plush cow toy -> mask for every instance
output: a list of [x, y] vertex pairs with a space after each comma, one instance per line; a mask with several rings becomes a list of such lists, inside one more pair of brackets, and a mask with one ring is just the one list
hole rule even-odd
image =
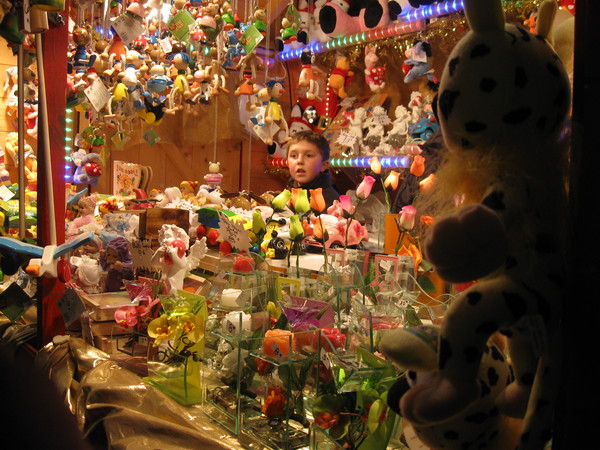
[[409, 390], [399, 401], [403, 417], [415, 424], [440, 424], [459, 415], [481, 398], [477, 375], [487, 340], [497, 332], [505, 334], [516, 379], [498, 396], [497, 403], [503, 414], [524, 418], [519, 448], [542, 448], [551, 436], [554, 397], [557, 390], [560, 348], [560, 313], [564, 291], [564, 280], [561, 238], [565, 232], [563, 226], [566, 145], [560, 135], [570, 107], [570, 83], [560, 60], [546, 40], [556, 8], [555, 1], [545, 1], [539, 9], [537, 35], [517, 26], [505, 24], [501, 0], [465, 0], [465, 10], [470, 30], [450, 54], [440, 82], [438, 108], [440, 123], [448, 151], [446, 160], [438, 172], [437, 200], [447, 200], [448, 208], [440, 215], [425, 243], [426, 256], [441, 277], [452, 283], [478, 281], [454, 300], [445, 316], [441, 331], [438, 373], [432, 380]]

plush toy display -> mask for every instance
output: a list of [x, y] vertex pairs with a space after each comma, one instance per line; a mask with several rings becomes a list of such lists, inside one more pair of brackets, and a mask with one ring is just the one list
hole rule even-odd
[[348, 57], [339, 53], [336, 57], [335, 67], [330, 76], [328, 82], [328, 86], [339, 98], [343, 99], [347, 97], [346, 87], [354, 80], [354, 72], [350, 70], [350, 61]]
[[483, 390], [476, 379], [488, 337], [499, 331], [508, 336], [508, 350], [516, 379], [498, 396], [497, 403], [502, 412], [513, 417], [524, 417], [519, 448], [542, 448], [551, 435], [554, 397], [557, 391], [560, 348], [560, 312], [564, 286], [561, 238], [563, 231], [564, 172], [565, 146], [559, 139], [570, 105], [569, 80], [558, 57], [545, 40], [550, 27], [542, 25], [554, 15], [557, 3], [548, 0], [541, 5], [538, 16], [538, 36], [517, 26], [505, 24], [501, 0], [465, 0], [465, 10], [471, 31], [459, 42], [450, 55], [441, 80], [438, 107], [441, 128], [448, 151], [447, 159], [437, 173], [436, 197], [456, 210], [445, 216], [436, 211], [438, 219], [425, 243], [426, 256], [444, 280], [455, 283], [478, 280], [454, 300], [444, 318], [440, 339], [439, 372], [431, 381], [408, 390], [400, 402], [403, 417], [415, 425], [439, 424], [459, 415], [480, 399]]
[[384, 26], [396, 20], [398, 15], [402, 12], [402, 8], [399, 3], [394, 0], [350, 0], [347, 2], [343, 1], [330, 1], [322, 7], [319, 13], [319, 20], [322, 31], [327, 35], [334, 38], [341, 37]]
[[[495, 400], [503, 389], [511, 382], [512, 378], [509, 365], [499, 345], [492, 340], [485, 347], [477, 376], [477, 380], [485, 394], [476, 402], [457, 416], [439, 424], [425, 425], [403, 421], [403, 433], [410, 448], [414, 450], [422, 448], [437, 449], [488, 448], [502, 449], [513, 448], [518, 435], [517, 431], [520, 421], [500, 414], [495, 404]], [[388, 403], [391, 409], [400, 415], [399, 402], [403, 395], [411, 388], [424, 384], [434, 377], [437, 367], [439, 327], [434, 325], [425, 325], [411, 328], [400, 328], [389, 332], [389, 336], [380, 344], [380, 350], [386, 357], [408, 372], [389, 390]]]

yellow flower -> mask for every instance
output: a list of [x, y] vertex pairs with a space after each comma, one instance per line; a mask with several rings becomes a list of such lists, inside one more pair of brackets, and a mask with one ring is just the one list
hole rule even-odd
[[287, 204], [291, 197], [292, 193], [287, 189], [283, 191], [272, 200], [271, 205], [273, 209], [279, 210], [283, 210], [287, 205]]
[[294, 204], [293, 204], [295, 212], [299, 214], [304, 214], [310, 210], [310, 207], [307, 190], [303, 189], [299, 189], [296, 196]]
[[290, 227], [289, 234], [290, 232], [290, 237], [292, 240], [296, 240], [296, 238], [302, 238], [304, 234], [303, 231], [303, 227], [301, 223], [300, 222], [298, 215], [293, 215], [295, 216], [290, 217]]
[[203, 317], [199, 315], [190, 313], [186, 313], [179, 318], [179, 322], [181, 329], [185, 334], [190, 341], [196, 343], [203, 339], [204, 335], [205, 327], [205, 322]]
[[176, 327], [174, 326], [166, 315], [161, 315], [161, 316], [151, 321], [148, 326], [148, 335], [154, 339], [154, 346], [159, 346], [163, 341], [167, 341], [173, 339], [175, 335], [176, 331]]

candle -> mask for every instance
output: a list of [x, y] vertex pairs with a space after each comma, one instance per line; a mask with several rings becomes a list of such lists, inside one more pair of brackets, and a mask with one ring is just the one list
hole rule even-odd
[[238, 289], [228, 288], [223, 290], [221, 294], [220, 305], [221, 307], [231, 309], [239, 309], [244, 307], [245, 301], [246, 296], [242, 295], [242, 290]]

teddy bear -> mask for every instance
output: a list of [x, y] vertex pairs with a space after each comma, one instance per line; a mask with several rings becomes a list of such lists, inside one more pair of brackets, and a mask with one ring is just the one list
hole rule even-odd
[[[485, 394], [461, 414], [441, 423], [424, 425], [403, 420], [402, 425], [403, 434], [410, 448], [414, 450], [420, 448], [439, 449], [487, 448], [501, 449], [513, 448], [518, 435], [517, 431], [521, 421], [500, 414], [495, 404], [495, 400], [503, 389], [513, 380], [509, 364], [503, 350], [504, 342], [500, 335], [486, 343], [477, 379]], [[439, 349], [438, 342], [440, 330], [438, 325], [421, 325], [413, 327], [390, 330], [380, 344], [379, 349], [382, 354], [405, 372], [389, 390], [387, 399], [390, 409], [401, 415], [399, 407], [401, 397], [412, 387], [424, 384], [435, 376]]]
[[560, 318], [564, 289], [563, 255], [566, 141], [560, 139], [570, 107], [570, 84], [561, 61], [546, 40], [549, 27], [543, 25], [544, 21], [551, 23], [556, 10], [556, 2], [548, 0], [542, 3], [538, 15], [538, 35], [505, 22], [501, 0], [465, 0], [465, 10], [470, 29], [449, 55], [440, 83], [437, 110], [447, 152], [445, 162], [438, 168], [436, 188], [421, 198], [418, 210], [432, 212], [437, 221], [424, 239], [425, 256], [440, 277], [450, 283], [475, 282], [453, 299], [443, 321], [439, 339], [438, 371], [431, 380], [407, 391], [399, 403], [403, 417], [414, 425], [438, 424], [461, 414], [479, 400], [482, 392], [477, 377], [488, 338], [499, 331], [505, 335], [515, 378], [499, 395], [496, 402], [503, 414], [524, 419], [517, 448], [542, 448], [552, 435], [552, 418], [558, 382], [561, 350]]
[[354, 72], [350, 70], [350, 61], [348, 56], [341, 54], [337, 54], [335, 61], [335, 66], [328, 80], [328, 86], [339, 98], [343, 99], [347, 97], [346, 87], [354, 80]]

